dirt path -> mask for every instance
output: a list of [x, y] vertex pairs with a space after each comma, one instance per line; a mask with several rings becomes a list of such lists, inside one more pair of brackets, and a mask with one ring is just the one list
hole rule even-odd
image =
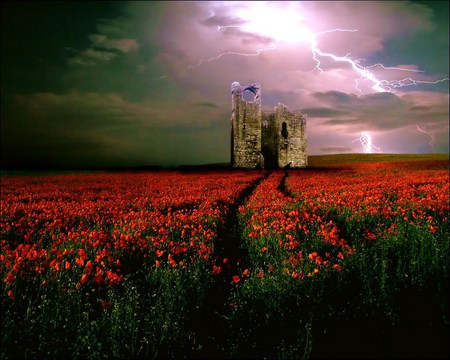
[[206, 297], [204, 307], [199, 310], [198, 322], [195, 325], [195, 330], [204, 348], [202, 355], [209, 359], [227, 358], [225, 347], [228, 340], [229, 329], [226, 318], [230, 310], [228, 303], [231, 291], [232, 278], [238, 271], [239, 264], [245, 260], [246, 255], [240, 245], [242, 235], [240, 231], [239, 222], [239, 207], [247, 202], [249, 198], [260, 183], [264, 181], [271, 173], [265, 170], [261, 177], [253, 182], [241, 192], [235, 202], [228, 206], [225, 222], [218, 232], [217, 236], [217, 240], [214, 247], [216, 257], [221, 263], [222, 273], [216, 277], [216, 282], [209, 290]]
[[287, 170], [286, 169], [283, 177], [277, 189], [283, 193], [288, 197], [294, 197], [292, 193], [288, 190], [286, 183], [288, 177], [290, 176], [290, 172]]

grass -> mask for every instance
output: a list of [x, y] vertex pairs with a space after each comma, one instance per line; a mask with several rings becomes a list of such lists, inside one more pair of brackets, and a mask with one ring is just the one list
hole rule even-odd
[[[388, 162], [400, 177], [404, 168], [427, 170], [428, 181], [407, 183], [403, 189], [417, 188], [416, 202], [402, 202], [402, 194], [386, 188], [386, 207], [402, 207], [408, 211], [386, 218], [384, 214], [358, 213], [333, 203], [307, 205], [307, 189], [290, 204], [288, 194], [280, 194], [281, 184], [274, 181], [273, 189], [264, 191], [260, 208], [250, 206], [250, 198], [240, 198], [233, 211], [244, 205], [245, 210], [236, 215], [229, 233], [238, 238], [237, 249], [227, 249], [227, 254], [234, 253], [236, 263], [226, 272], [226, 260], [220, 257], [221, 250], [230, 245], [216, 241], [216, 263], [223, 266], [223, 272], [215, 277], [206, 263], [193, 263], [185, 268], [159, 267], [131, 255], [130, 263], [139, 264], [136, 270], [126, 275], [123, 283], [116, 287], [100, 287], [91, 282], [79, 285], [82, 268], [77, 273], [63, 272], [44, 289], [42, 281], [53, 276], [51, 272], [30, 277], [18, 276], [13, 286], [16, 296], [13, 301], [7, 296], [9, 288], [5, 280], [8, 270], [3, 259], [1, 265], [1, 342], [0, 359], [19, 358], [90, 358], [94, 359], [153, 358], [383, 358], [448, 358], [450, 315], [449, 309], [450, 235], [448, 201], [426, 206], [426, 201], [435, 201], [443, 189], [434, 187], [435, 171], [448, 169], [449, 154], [400, 155], [396, 154], [340, 154], [309, 157], [310, 169], [340, 177], [336, 169], [363, 164]], [[352, 251], [326, 243], [318, 231], [331, 220], [348, 242]], [[325, 258], [327, 252], [335, 264], [342, 265], [342, 269], [319, 265], [309, 257], [314, 251]], [[263, 236], [250, 236], [261, 219], [268, 222], [261, 227], [269, 232]], [[292, 229], [286, 220], [302, 215], [304, 210], [310, 217], [292, 222], [306, 227]], [[19, 241], [21, 236], [12, 238], [11, 232], [2, 232], [3, 245]], [[291, 249], [282, 245], [292, 237], [299, 241]], [[358, 181], [366, 176], [366, 171], [351, 173]], [[172, 241], [181, 230], [174, 229]], [[369, 197], [374, 194], [364, 193], [361, 197]], [[319, 198], [328, 195], [324, 189]], [[367, 230], [373, 234], [368, 241]], [[292, 177], [303, 170], [295, 170]]]
[[370, 154], [353, 153], [349, 154], [318, 155], [312, 155], [308, 156], [308, 167], [312, 168], [321, 167], [335, 167], [336, 165], [381, 162], [417, 161], [449, 161], [449, 154]]

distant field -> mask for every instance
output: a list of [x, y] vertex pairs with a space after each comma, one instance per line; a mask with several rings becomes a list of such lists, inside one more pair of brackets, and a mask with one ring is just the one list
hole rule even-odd
[[[347, 165], [363, 163], [384, 162], [415, 162], [419, 161], [419, 165], [420, 163], [433, 161], [435, 166], [437, 161], [442, 169], [448, 166], [450, 158], [448, 154], [376, 154], [355, 153], [351, 154], [312, 155], [308, 156], [308, 168], [312, 169], [319, 168], [338, 168], [342, 165]], [[120, 171], [148, 171], [169, 170], [194, 171], [225, 170], [230, 168], [230, 163], [213, 163], [215, 164], [191, 165], [184, 165], [177, 167], [144, 166], [135, 168], [131, 167], [108, 169], [76, 169], [72, 170], [68, 169], [54, 170], [45, 169], [39, 170], [4, 170], [0, 170], [0, 176], [48, 175], [68, 174], [85, 173], [94, 173], [100, 171], [111, 171], [115, 172]]]
[[364, 163], [373, 162], [389, 162], [412, 161], [449, 161], [449, 154], [364, 154], [358, 153], [356, 154], [344, 154], [322, 155], [314, 155], [308, 156], [308, 167], [325, 167], [346, 164]]

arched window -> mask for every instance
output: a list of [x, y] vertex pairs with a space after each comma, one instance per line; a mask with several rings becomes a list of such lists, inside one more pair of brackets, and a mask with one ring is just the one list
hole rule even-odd
[[288, 137], [287, 125], [286, 122], [283, 122], [282, 125], [281, 136], [285, 139], [289, 138]]

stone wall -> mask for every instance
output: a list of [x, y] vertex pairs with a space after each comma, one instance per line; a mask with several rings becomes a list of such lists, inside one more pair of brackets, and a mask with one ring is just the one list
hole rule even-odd
[[[261, 160], [261, 113], [260, 90], [259, 84], [254, 84], [244, 87], [235, 81], [232, 85], [232, 105], [231, 128], [231, 163], [233, 168], [242, 168], [251, 169], [260, 166]], [[253, 101], [246, 102], [243, 97], [244, 92], [249, 92], [254, 96]]]
[[286, 106], [280, 103], [275, 108], [275, 122], [277, 126], [278, 144], [277, 150], [278, 164], [279, 169], [287, 167], [294, 168], [303, 168], [307, 166], [307, 155], [306, 120], [306, 116], [298, 112], [290, 112]]
[[[231, 163], [233, 168], [252, 168], [261, 167], [268, 168], [303, 168], [307, 166], [306, 116], [298, 112], [290, 112], [286, 106], [280, 103], [275, 108], [273, 113], [261, 113], [261, 96], [260, 85], [256, 83], [248, 86], [242, 86], [237, 82], [233, 82], [232, 87], [231, 145]], [[245, 101], [243, 96], [247, 91], [253, 95], [253, 101]]]

